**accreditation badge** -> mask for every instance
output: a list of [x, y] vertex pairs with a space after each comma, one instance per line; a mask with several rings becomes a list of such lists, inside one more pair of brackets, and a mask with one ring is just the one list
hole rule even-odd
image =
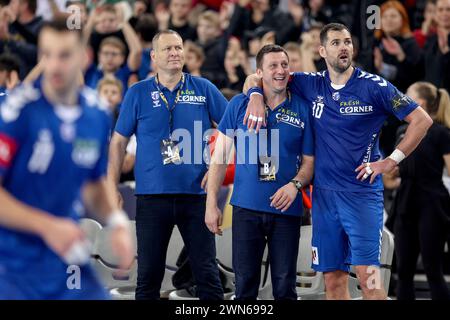
[[162, 159], [163, 161], [163, 165], [174, 164], [180, 164], [182, 163], [180, 155], [179, 148], [176, 142], [170, 139], [163, 139], [160, 144]]
[[259, 166], [258, 171], [259, 181], [269, 182], [272, 181], [276, 181], [276, 174], [278, 170], [277, 166], [277, 162], [274, 157], [263, 156], [259, 156]]

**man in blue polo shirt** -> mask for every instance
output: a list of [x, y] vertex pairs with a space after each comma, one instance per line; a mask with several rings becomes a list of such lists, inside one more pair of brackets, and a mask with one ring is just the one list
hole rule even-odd
[[225, 174], [228, 157], [234, 141], [236, 149], [236, 167], [234, 188], [231, 203], [233, 207], [233, 267], [236, 277], [236, 299], [241, 300], [256, 300], [258, 293], [262, 256], [267, 241], [273, 286], [273, 295], [275, 299], [283, 299], [296, 300], [296, 271], [301, 221], [303, 211], [301, 198], [296, 195], [312, 178], [314, 163], [314, 145], [310, 115], [306, 101], [295, 95], [291, 95], [286, 89], [289, 76], [288, 55], [282, 47], [275, 45], [267, 45], [260, 50], [256, 58], [258, 75], [262, 77], [268, 126], [257, 134], [248, 131], [243, 121], [249, 99], [244, 94], [240, 94], [232, 99], [218, 128], [220, 132], [217, 141], [208, 179], [208, 194], [205, 221], [211, 232], [220, 234], [219, 227], [221, 223], [222, 215], [217, 205], [217, 195]]
[[124, 99], [110, 147], [109, 176], [117, 185], [128, 140], [132, 134], [136, 134], [137, 148], [135, 170], [137, 203], [136, 220], [138, 247], [138, 275], [136, 299], [158, 299], [160, 295], [160, 286], [164, 275], [166, 254], [173, 227], [177, 225], [187, 248], [200, 299], [214, 300], [223, 299], [223, 292], [215, 259], [216, 252], [214, 235], [210, 233], [204, 223], [204, 215], [206, 196], [202, 188], [206, 181], [207, 167], [203, 157], [207, 141], [207, 136], [214, 122], [219, 123], [225, 110], [227, 101], [214, 85], [207, 80], [183, 73], [184, 57], [182, 38], [175, 31], [167, 30], [154, 35], [153, 43], [152, 60], [158, 71], [155, 77], [139, 82], [130, 88]]

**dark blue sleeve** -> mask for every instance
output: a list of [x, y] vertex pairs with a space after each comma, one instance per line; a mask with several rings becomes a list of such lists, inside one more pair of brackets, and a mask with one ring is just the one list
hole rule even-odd
[[92, 181], [96, 181], [106, 175], [107, 171], [108, 158], [109, 146], [109, 139], [111, 127], [112, 119], [110, 115], [105, 113], [106, 114], [101, 114], [103, 118], [99, 121], [103, 121], [104, 124], [101, 137], [100, 138], [100, 155], [95, 167], [92, 172], [90, 178]]
[[304, 120], [305, 128], [304, 126], [303, 145], [302, 155], [314, 156], [315, 152], [315, 150], [314, 146], [315, 140], [313, 126], [313, 121], [312, 113], [308, 104], [307, 101], [303, 101], [302, 105], [302, 109], [304, 116], [302, 117], [306, 120]]
[[297, 72], [292, 74], [288, 85], [288, 86], [292, 93], [296, 94], [305, 99], [310, 100], [314, 100], [316, 95], [317, 97], [316, 88], [316, 82], [319, 76], [314, 73], [309, 73]]
[[396, 116], [400, 120], [402, 120], [419, 106], [409, 97], [401, 92], [393, 85], [389, 81], [384, 81], [383, 84], [386, 83], [383, 87], [379, 82], [374, 82], [372, 86], [373, 90], [369, 90], [375, 94], [374, 99], [374, 105], [381, 105], [383, 109], [387, 112]]
[[231, 99], [227, 106], [224, 114], [218, 126], [218, 130], [222, 133], [230, 137], [234, 137], [234, 132], [237, 128], [239, 110], [244, 102], [248, 98], [243, 94], [239, 94]]
[[138, 89], [137, 85], [130, 88], [127, 92], [121, 105], [119, 116], [116, 124], [115, 131], [123, 136], [127, 137], [131, 137], [135, 133], [137, 122], [137, 117], [139, 104], [138, 100], [140, 95]]
[[206, 98], [207, 106], [209, 113], [210, 117], [214, 122], [218, 124], [221, 120], [225, 112], [228, 102], [221, 92], [217, 88], [216, 86], [207, 80], [206, 81]]

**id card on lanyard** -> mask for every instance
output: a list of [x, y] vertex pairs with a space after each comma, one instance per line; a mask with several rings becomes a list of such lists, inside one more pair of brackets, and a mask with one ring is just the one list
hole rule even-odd
[[167, 139], [163, 139], [160, 143], [160, 148], [162, 157], [163, 165], [174, 164], [180, 164], [182, 163], [178, 146], [178, 142], [173, 140], [171, 136], [173, 129], [173, 111], [175, 108], [184, 87], [185, 79], [184, 73], [182, 73], [181, 84], [178, 90], [174, 101], [173, 106], [170, 106], [168, 100], [160, 88], [159, 83], [158, 75], [155, 76], [155, 80], [159, 95], [161, 99], [164, 103], [166, 107], [169, 112], [169, 136]]
[[[258, 154], [258, 175], [259, 181], [268, 182], [272, 182], [277, 180], [276, 174], [278, 171], [278, 166], [279, 164], [278, 157], [273, 155], [269, 156], [267, 154], [267, 150], [266, 148], [264, 154]], [[266, 104], [266, 119], [270, 118], [269, 117], [269, 113], [271, 109]], [[275, 126], [275, 123], [271, 124], [268, 120], [267, 123], [267, 128], [269, 132], [271, 127]], [[289, 90], [287, 91], [287, 98], [290, 105], [291, 97]], [[265, 135], [265, 139], [269, 140], [267, 135]], [[275, 122], [277, 123], [280, 121], [278, 120]], [[260, 134], [260, 138], [262, 137]], [[266, 146], [267, 147], [267, 143]]]

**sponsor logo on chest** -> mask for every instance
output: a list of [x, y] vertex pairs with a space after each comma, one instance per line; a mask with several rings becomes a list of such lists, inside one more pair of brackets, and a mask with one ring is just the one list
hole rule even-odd
[[373, 106], [371, 105], [364, 105], [361, 101], [357, 100], [350, 100], [346, 101], [341, 101], [339, 104], [339, 110], [340, 114], [345, 115], [364, 115], [371, 114], [373, 111]]
[[297, 112], [283, 108], [281, 108], [279, 112], [277, 112], [275, 116], [278, 122], [280, 122], [299, 128], [304, 129], [305, 125], [303, 121], [302, 122]]
[[74, 163], [81, 167], [90, 169], [94, 168], [100, 156], [100, 148], [99, 144], [97, 140], [87, 139], [76, 139], [73, 144], [72, 159]]

